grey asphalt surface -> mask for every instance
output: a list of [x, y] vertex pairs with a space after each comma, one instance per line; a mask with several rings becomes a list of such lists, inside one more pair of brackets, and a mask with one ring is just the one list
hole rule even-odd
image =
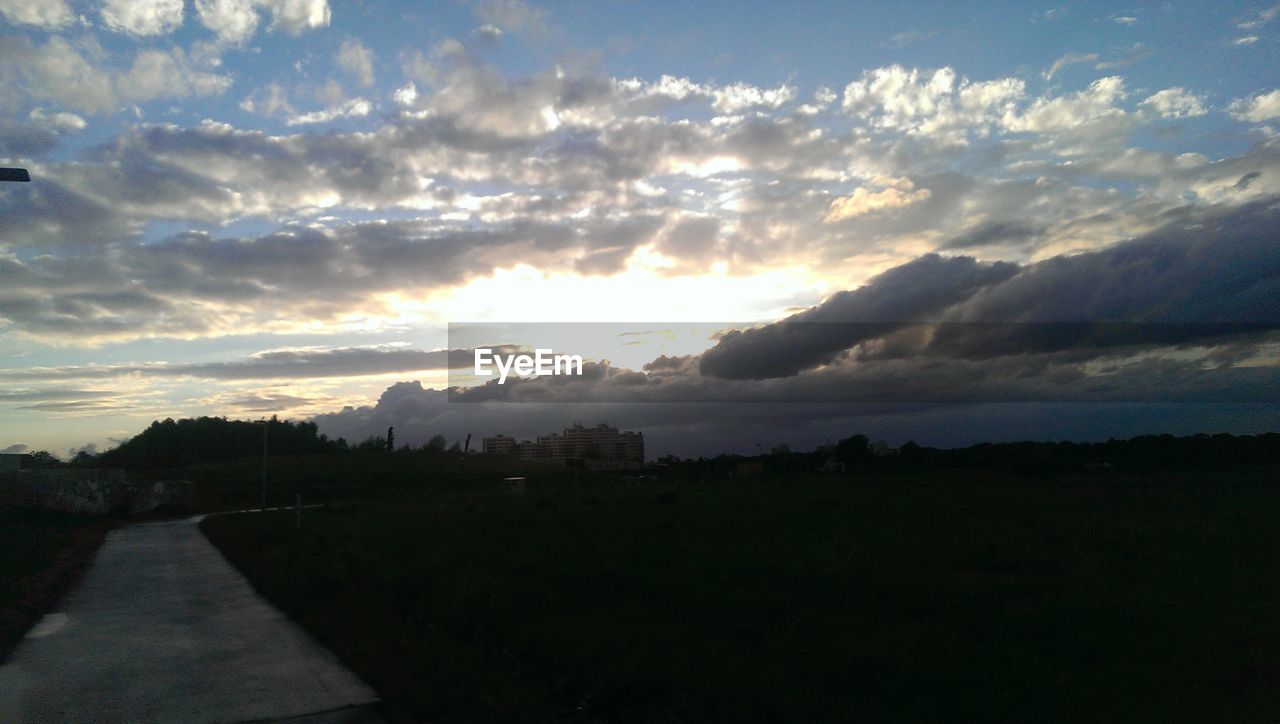
[[376, 706], [378, 695], [286, 616], [261, 598], [200, 532], [195, 519], [127, 525], [110, 532], [82, 579], [27, 635], [0, 668], [0, 722], [137, 721], [192, 722], [239, 722], [299, 718], [303, 721], [382, 721]]

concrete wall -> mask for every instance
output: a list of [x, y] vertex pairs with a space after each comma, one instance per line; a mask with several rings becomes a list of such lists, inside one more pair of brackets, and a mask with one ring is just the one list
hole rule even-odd
[[85, 469], [37, 469], [0, 473], [0, 505], [27, 506], [76, 513], [132, 515], [159, 509], [190, 511], [194, 505], [194, 484], [188, 481], [137, 481], [121, 471]]

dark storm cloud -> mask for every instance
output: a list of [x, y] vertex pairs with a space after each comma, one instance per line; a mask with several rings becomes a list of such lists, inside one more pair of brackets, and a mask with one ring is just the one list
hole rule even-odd
[[[1020, 268], [1009, 264], [983, 265], [970, 258], [930, 255], [885, 272], [860, 289], [835, 295], [815, 308], [761, 328], [731, 332], [702, 356], [702, 374], [731, 379], [760, 379], [784, 376], [833, 362], [842, 353], [863, 342], [888, 337], [889, 344], [862, 351], [858, 358], [927, 356], [975, 359], [1030, 353], [1214, 342], [1231, 336], [1263, 333], [1280, 327], [1280, 214], [1272, 200], [1196, 213], [1142, 237], [1095, 252], [1056, 257]], [[937, 328], [897, 330], [902, 322], [939, 322]]]
[[[449, 399], [455, 403], [519, 403], [526, 404], [571, 403], [862, 403], [891, 404], [913, 403], [1066, 402], [1220, 402], [1280, 401], [1276, 367], [1205, 365], [1202, 359], [1181, 360], [1158, 355], [1148, 359], [1126, 360], [1094, 355], [1085, 359], [1073, 354], [1015, 354], [992, 359], [935, 358], [844, 360], [786, 377], [757, 380], [712, 378], [700, 375], [691, 365], [647, 374], [587, 362], [582, 376], [508, 378], [504, 385], [493, 381], [480, 386], [452, 390]], [[1280, 343], [1280, 337], [1274, 335], [1259, 342]], [[1255, 343], [1251, 349], [1255, 356], [1262, 348]]]
[[939, 247], [940, 250], [958, 250], [1002, 244], [1028, 241], [1041, 234], [1044, 230], [1025, 222], [1015, 221], [987, 221], [968, 231], [950, 238]]
[[785, 376], [832, 361], [843, 351], [866, 339], [878, 337], [890, 331], [892, 325], [924, 321], [935, 318], [946, 308], [968, 298], [980, 288], [1009, 278], [1019, 270], [1016, 265], [1005, 263], [983, 264], [969, 257], [946, 258], [931, 254], [882, 273], [860, 289], [837, 293], [818, 306], [779, 322], [755, 329], [728, 332], [715, 347], [702, 354], [700, 370], [703, 375], [728, 379], [756, 379]]
[[1133, 240], [1095, 252], [1055, 257], [1030, 266], [1007, 282], [984, 289], [950, 312], [950, 321], [1138, 321], [1193, 322], [1207, 321], [1280, 323], [1280, 254], [1276, 254], [1280, 238], [1280, 199], [1272, 198], [1238, 207], [1210, 208]]

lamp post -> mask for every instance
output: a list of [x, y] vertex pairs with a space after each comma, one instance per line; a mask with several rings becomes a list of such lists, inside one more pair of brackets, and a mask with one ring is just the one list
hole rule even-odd
[[265, 513], [266, 507], [267, 466], [268, 421], [263, 420], [263, 450], [262, 465], [261, 488], [261, 508]]

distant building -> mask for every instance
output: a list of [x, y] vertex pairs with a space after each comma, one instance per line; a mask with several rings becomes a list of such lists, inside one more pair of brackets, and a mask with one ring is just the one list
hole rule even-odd
[[482, 443], [482, 449], [484, 454], [503, 455], [514, 455], [517, 451], [517, 443], [515, 439], [504, 435], [499, 434], [497, 435], [483, 438]]
[[828, 457], [820, 468], [821, 472], [827, 473], [846, 472], [846, 465], [844, 462], [837, 460], [833, 457]]
[[644, 444], [642, 432], [621, 431], [604, 423], [591, 427], [576, 423], [561, 432], [538, 436], [534, 441], [519, 441], [504, 435], [483, 438], [483, 450], [486, 454], [511, 455], [521, 460], [564, 464], [574, 460], [585, 460], [587, 467], [602, 469], [625, 469], [638, 467], [644, 463]]
[[890, 447], [887, 442], [883, 440], [873, 442], [870, 446], [870, 450], [874, 455], [882, 457], [887, 456], [893, 456], [899, 453], [898, 449]]

